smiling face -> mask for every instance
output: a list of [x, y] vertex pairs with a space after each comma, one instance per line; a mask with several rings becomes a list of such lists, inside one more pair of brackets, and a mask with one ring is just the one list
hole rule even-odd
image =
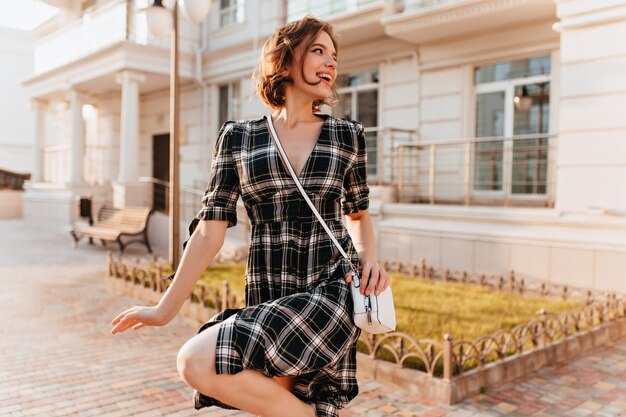
[[328, 33], [321, 31], [320, 33], [307, 48], [308, 42], [304, 43], [297, 48], [296, 55], [297, 57], [293, 65], [288, 68], [289, 75], [293, 81], [291, 88], [292, 92], [306, 95], [311, 101], [320, 100], [325, 100], [333, 94], [332, 88], [337, 76], [337, 56], [334, 44]]
[[308, 100], [312, 101], [312, 112], [319, 112], [322, 105], [334, 106], [338, 99], [335, 83], [337, 72], [336, 56], [338, 47], [333, 28], [329, 23], [310, 16], [306, 16], [299, 20], [289, 22], [278, 30], [264, 43], [263, 52], [253, 76], [257, 92], [264, 103], [274, 110], [283, 108], [288, 96], [298, 101]]

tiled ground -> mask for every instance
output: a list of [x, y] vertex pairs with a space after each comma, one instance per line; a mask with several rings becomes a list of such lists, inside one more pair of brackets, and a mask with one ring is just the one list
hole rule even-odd
[[[70, 235], [43, 232], [25, 226], [22, 221], [4, 220], [0, 222], [0, 376], [0, 416], [174, 416], [201, 415], [209, 417], [232, 416], [250, 416], [245, 413], [213, 409], [194, 410], [191, 401], [192, 390], [181, 381], [176, 373], [175, 358], [180, 347], [197, 329], [179, 318], [164, 328], [144, 328], [137, 332], [130, 331], [114, 336], [110, 335], [110, 320], [120, 311], [136, 303], [132, 298], [108, 293], [103, 290], [105, 251], [84, 245], [72, 250]], [[433, 417], [446, 415], [453, 417], [509, 415], [514, 416], [614, 416], [626, 413], [626, 339], [619, 343], [593, 351], [571, 365], [546, 369], [526, 380], [514, 382], [454, 406], [441, 406], [391, 386], [367, 380], [360, 381], [361, 393], [340, 417], [416, 416]], [[135, 253], [143, 253], [141, 246]]]

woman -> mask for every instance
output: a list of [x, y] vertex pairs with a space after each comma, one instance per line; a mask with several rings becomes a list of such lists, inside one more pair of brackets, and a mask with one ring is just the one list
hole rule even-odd
[[[250, 248], [246, 272], [246, 308], [221, 312], [206, 323], [179, 351], [177, 363], [182, 379], [195, 389], [195, 408], [213, 405], [240, 409], [258, 416], [277, 417], [337, 416], [337, 411], [357, 395], [356, 368], [356, 343], [361, 331], [354, 326], [349, 292], [350, 270], [300, 194], [270, 139], [266, 118], [228, 123], [221, 127], [215, 150], [209, 183], [202, 201], [203, 207], [190, 227], [192, 231], [173, 282], [156, 307], [132, 307], [114, 318], [112, 333], [149, 326], [163, 326], [174, 318], [199, 277], [222, 246], [227, 228], [236, 225], [236, 201], [242, 197], [252, 224]], [[358, 123], [316, 114], [322, 104], [334, 105], [337, 95], [333, 84], [337, 77], [336, 42], [331, 26], [310, 16], [283, 26], [266, 42], [261, 60], [254, 77], [260, 98], [275, 111], [271, 116], [288, 158], [309, 196], [354, 263], [361, 268], [363, 293], [381, 292], [389, 285], [389, 276], [377, 261], [372, 222], [368, 213], [369, 191], [366, 181], [365, 139], [362, 126]], [[347, 230], [341, 220], [341, 211], [346, 217]]]

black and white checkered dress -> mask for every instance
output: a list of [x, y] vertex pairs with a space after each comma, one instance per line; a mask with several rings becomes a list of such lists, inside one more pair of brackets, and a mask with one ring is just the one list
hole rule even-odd
[[[241, 195], [252, 225], [249, 255], [247, 263], [245, 293], [246, 309], [222, 311], [202, 326], [199, 332], [234, 315], [234, 320], [227, 321], [219, 330], [216, 351], [216, 373], [233, 374], [246, 369], [254, 369], [268, 376], [299, 376], [293, 393], [304, 402], [315, 404], [319, 417], [337, 417], [337, 410], [345, 405], [359, 393], [356, 378], [356, 343], [360, 334], [351, 317], [352, 306], [348, 286], [344, 278], [349, 268], [299, 192], [292, 178], [281, 162], [279, 155], [271, 141], [265, 118], [257, 120], [228, 122], [221, 127], [213, 158], [210, 179], [197, 220], [227, 220], [230, 228], [236, 224], [236, 202]], [[324, 121], [320, 136], [299, 177], [305, 190], [355, 265], [359, 265], [356, 251], [341, 219], [341, 215], [369, 208], [369, 191], [366, 180], [366, 159], [365, 138], [361, 124], [320, 114]], [[197, 409], [213, 405], [232, 408], [196, 391], [194, 404]]]

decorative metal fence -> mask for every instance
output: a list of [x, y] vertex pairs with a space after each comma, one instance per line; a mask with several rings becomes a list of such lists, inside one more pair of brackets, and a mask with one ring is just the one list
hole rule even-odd
[[[450, 380], [479, 371], [489, 364], [514, 358], [539, 349], [548, 347], [573, 335], [578, 335], [626, 317], [626, 305], [623, 298], [614, 294], [598, 293], [582, 290], [557, 291], [557, 293], [568, 296], [584, 294], [587, 302], [586, 306], [554, 316], [542, 310], [537, 318], [521, 324], [510, 330], [500, 330], [473, 340], [455, 340], [451, 334], [445, 334], [444, 340], [416, 339], [402, 332], [394, 332], [382, 335], [375, 335], [363, 333], [359, 341], [359, 350], [372, 359], [380, 359], [391, 362], [400, 367], [415, 370], [443, 380]], [[163, 279], [169, 275], [169, 267], [164, 261], [146, 262], [124, 260], [109, 253], [107, 262], [108, 276], [114, 279], [121, 279], [158, 293], [164, 292], [168, 284]], [[211, 286], [200, 282], [192, 291], [190, 302], [215, 312], [228, 308], [240, 308], [244, 306], [244, 296], [231, 289], [226, 281], [222, 287]], [[448, 271], [443, 274], [435, 273], [423, 261], [421, 265], [386, 264], [394, 272], [425, 272], [425, 276], [434, 279], [452, 280], [452, 274]], [[466, 274], [458, 281], [478, 285], [489, 285], [498, 290], [515, 290], [515, 287], [506, 287], [484, 277], [477, 281]], [[554, 287], [544, 283], [538, 287], [544, 290], [543, 295], [549, 295]]]

